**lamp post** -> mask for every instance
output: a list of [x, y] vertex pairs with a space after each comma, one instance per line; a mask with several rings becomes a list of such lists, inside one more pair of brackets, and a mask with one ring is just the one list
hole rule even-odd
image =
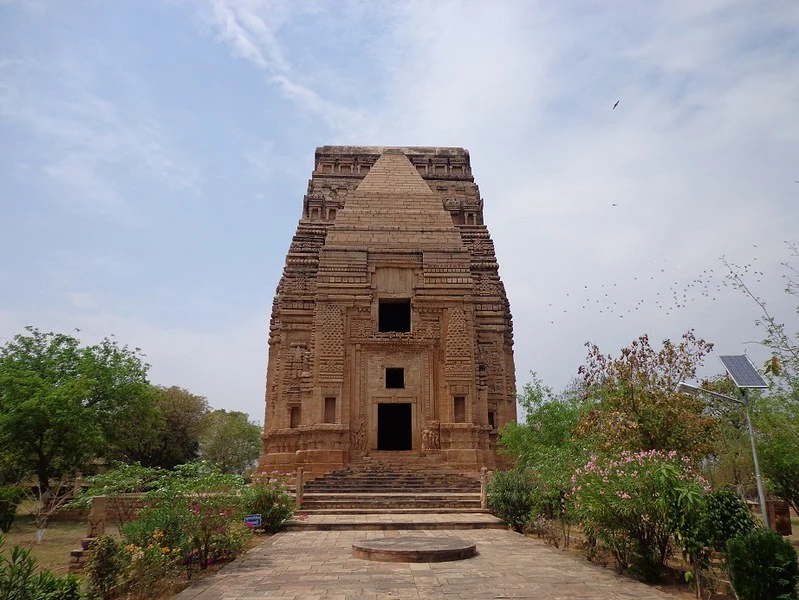
[[688, 393], [693, 395], [704, 394], [723, 401], [732, 403], [744, 407], [752, 451], [756, 482], [761, 511], [766, 527], [769, 527], [769, 522], [765, 498], [756, 447], [753, 427], [750, 416], [749, 404], [747, 400], [745, 389], [739, 388], [744, 400], [739, 400], [735, 398], [696, 386], [681, 382], [678, 387], [681, 392]]

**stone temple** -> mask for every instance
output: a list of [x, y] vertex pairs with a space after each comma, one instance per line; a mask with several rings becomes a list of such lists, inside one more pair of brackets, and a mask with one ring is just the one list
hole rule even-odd
[[466, 472], [497, 467], [496, 441], [499, 428], [516, 417], [515, 380], [511, 316], [492, 241], [483, 219], [483, 201], [472, 176], [469, 153], [461, 148], [323, 146], [316, 150], [315, 165], [273, 304], [269, 336], [264, 443], [259, 471], [303, 469], [313, 477], [370, 457], [429, 461]]

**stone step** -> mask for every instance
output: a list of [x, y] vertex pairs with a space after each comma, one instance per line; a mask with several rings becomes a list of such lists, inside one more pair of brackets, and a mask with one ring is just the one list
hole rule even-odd
[[480, 503], [479, 499], [474, 501], [447, 501], [399, 500], [379, 501], [368, 499], [361, 500], [337, 501], [303, 501], [302, 509], [327, 508], [368, 509], [381, 509], [385, 512], [395, 509], [406, 508], [448, 508], [452, 509], [465, 508], [480, 508]]
[[367, 477], [359, 475], [353, 475], [351, 476], [326, 476], [323, 478], [311, 481], [305, 484], [306, 487], [314, 487], [324, 485], [340, 485], [344, 484], [351, 485], [379, 486], [384, 485], [411, 485], [415, 487], [438, 487], [469, 488], [467, 489], [479, 488], [479, 482], [466, 480], [449, 480], [442, 478], [438, 478], [430, 477], [426, 478], [418, 477], [410, 478], [393, 476], [377, 477], [373, 476]]
[[[471, 508], [459, 508], [455, 509], [447, 508], [427, 508], [395, 508], [390, 511], [390, 514], [484, 514], [490, 514], [490, 510], [477, 507]], [[302, 515], [356, 515], [385, 514], [388, 512], [383, 508], [358, 508], [354, 509], [346, 508], [319, 508], [311, 509], [303, 508], [299, 514]]]
[[[314, 494], [378, 494], [382, 493], [395, 494], [400, 494], [407, 491], [407, 487], [400, 488], [381, 486], [377, 488], [358, 486], [327, 486], [323, 487], [303, 488], [303, 495]], [[437, 488], [413, 488], [419, 490], [418, 494], [444, 494], [448, 495], [453, 494], [469, 495], [480, 494], [480, 489], [467, 489]]]
[[[403, 491], [401, 492], [371, 492], [367, 495], [371, 498], [417, 498], [438, 499], [461, 498], [480, 498], [480, 492], [430, 492], [426, 491], [422, 492], [411, 492]], [[331, 492], [322, 492], [314, 491], [304, 493], [304, 498], [321, 498], [321, 499], [334, 497], [351, 498], [355, 498], [365, 495], [359, 492], [343, 492], [339, 491]]]
[[384, 460], [370, 463], [365, 461], [350, 466], [309, 482], [304, 486], [302, 508], [304, 514], [352, 514], [373, 515], [377, 513], [422, 515], [426, 512], [430, 514], [449, 514], [481, 510], [479, 481], [439, 466], [407, 464], [403, 462], [405, 457], [397, 457], [397, 465], [386, 464]]
[[473, 486], [444, 484], [436, 482], [424, 482], [426, 483], [388, 481], [382, 482], [373, 482], [354, 480], [343, 480], [339, 481], [327, 481], [312, 485], [305, 485], [303, 489], [339, 488], [342, 487], [361, 488], [371, 490], [377, 490], [382, 488], [432, 490], [473, 491], [479, 491], [479, 485]]
[[358, 519], [359, 514], [350, 516], [344, 515], [338, 516], [321, 514], [315, 515], [299, 515], [308, 518], [298, 520], [296, 516], [283, 527], [289, 531], [341, 531], [346, 530], [369, 531], [416, 530], [463, 530], [486, 529], [507, 529], [507, 523], [489, 515], [483, 514], [460, 513], [454, 514], [428, 514], [360, 515], [371, 520]]

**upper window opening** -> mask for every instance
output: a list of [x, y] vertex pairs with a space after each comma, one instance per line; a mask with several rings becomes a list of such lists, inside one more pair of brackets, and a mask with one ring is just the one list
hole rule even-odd
[[410, 299], [384, 299], [379, 301], [378, 313], [379, 327], [380, 332], [411, 332], [411, 306]]
[[325, 401], [324, 410], [324, 423], [336, 423], [336, 397], [327, 397], [323, 400]]
[[386, 376], [386, 389], [401, 389], [405, 387], [404, 382], [404, 368], [386, 368], [385, 374]]
[[466, 413], [465, 396], [454, 396], [453, 421], [459, 423], [466, 422]]

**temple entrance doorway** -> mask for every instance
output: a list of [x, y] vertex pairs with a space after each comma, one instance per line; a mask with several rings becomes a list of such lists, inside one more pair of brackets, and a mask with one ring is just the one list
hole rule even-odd
[[377, 403], [378, 412], [377, 434], [378, 440], [377, 449], [383, 451], [399, 451], [412, 450], [412, 403]]

